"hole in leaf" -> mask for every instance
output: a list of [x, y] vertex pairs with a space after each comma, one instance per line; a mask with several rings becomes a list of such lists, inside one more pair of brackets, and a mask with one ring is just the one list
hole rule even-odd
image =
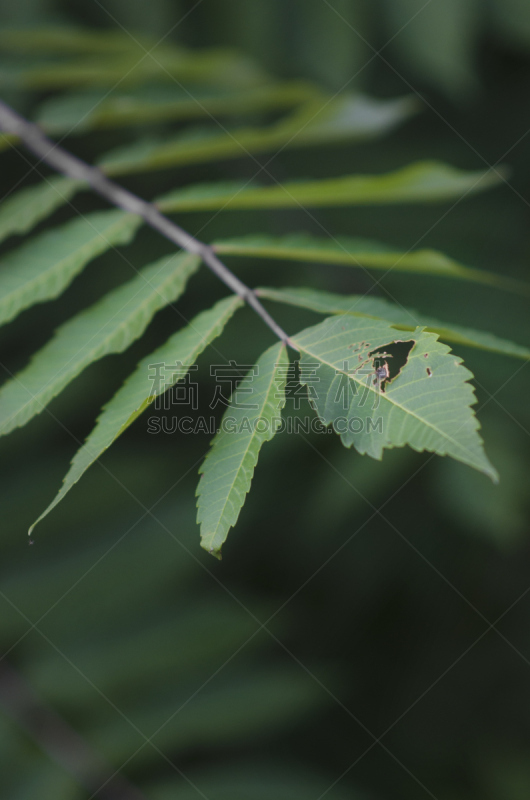
[[[408, 357], [414, 345], [414, 341], [400, 341], [398, 342], [392, 342], [381, 347], [378, 347], [376, 351], [372, 351], [368, 355], [374, 358], [374, 369], [382, 367], [386, 364], [388, 367], [389, 377], [383, 382], [385, 385], [395, 379], [401, 372], [408, 360]], [[382, 354], [385, 354], [385, 358]]]

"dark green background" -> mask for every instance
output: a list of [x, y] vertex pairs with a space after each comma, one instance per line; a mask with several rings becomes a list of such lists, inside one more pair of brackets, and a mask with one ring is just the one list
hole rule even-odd
[[[477, 378], [478, 410], [489, 456], [502, 475], [499, 487], [459, 464], [406, 450], [387, 452], [381, 464], [344, 450], [335, 436], [279, 436], [262, 451], [251, 494], [219, 563], [200, 550], [194, 507], [198, 465], [208, 446], [208, 436], [149, 436], [145, 417], [139, 420], [44, 523], [28, 549], [25, 530], [55, 493], [78, 441], [89, 432], [99, 409], [137, 361], [175, 328], [173, 313], [159, 313], [144, 339], [122, 357], [110, 357], [87, 370], [43, 415], [2, 442], [0, 601], [0, 698], [9, 690], [8, 664], [34, 692], [49, 715], [54, 711], [116, 769], [120, 767], [146, 798], [200, 798], [187, 777], [209, 798], [316, 800], [339, 779], [326, 797], [395, 800], [524, 800], [530, 796], [530, 555], [528, 531], [529, 373], [525, 363], [455, 347]], [[528, 280], [530, 171], [530, 3], [431, 0], [431, 4], [392, 0], [204, 0], [199, 4], [165, 1], [27, 2], [0, 6], [4, 25], [65, 23], [163, 34], [187, 13], [170, 38], [188, 46], [233, 45], [245, 49], [275, 75], [316, 79], [330, 90], [358, 88], [381, 97], [418, 93], [422, 111], [388, 138], [368, 144], [280, 154], [267, 167], [277, 180], [390, 170], [421, 158], [438, 158], [468, 170], [501, 163], [509, 166], [507, 184], [451, 206], [365, 208], [285, 213], [268, 212], [186, 217], [183, 223], [206, 239], [254, 231], [320, 230], [374, 238], [400, 247], [435, 246], [464, 263]], [[528, 303], [523, 298], [460, 283], [390, 274], [376, 292], [439, 318], [488, 330], [525, 345], [530, 338]], [[46, 714], [38, 737], [22, 712], [12, 719], [0, 709], [0, 751], [2, 798], [89, 798], [41, 748], [55, 737]], [[108, 254], [91, 265], [60, 300], [25, 313], [0, 334], [1, 361], [10, 372], [20, 367], [61, 322], [129, 275], [124, 265]], [[250, 284], [302, 284], [351, 293], [371, 289], [369, 276], [340, 269], [237, 261], [233, 265]], [[206, 408], [214, 390], [208, 366], [220, 356], [250, 364], [272, 340], [260, 322], [245, 310], [200, 361], [201, 402]], [[177, 183], [252, 176], [258, 168], [251, 160], [241, 160], [128, 182], [147, 197]], [[192, 282], [182, 305], [188, 318], [224, 293], [203, 271]], [[137, 266], [167, 251], [165, 243], [145, 231], [124, 253]], [[72, 140], [67, 145], [86, 158], [119, 141], [120, 132]], [[0, 180], [3, 193], [27, 170], [23, 158], [3, 153]], [[292, 332], [319, 318], [275, 307], [278, 320]], [[41, 97], [11, 92], [8, 99], [28, 112]], [[174, 713], [172, 721], [153, 737], [157, 750], [144, 742]], [[84, 195], [79, 208], [100, 207]]]

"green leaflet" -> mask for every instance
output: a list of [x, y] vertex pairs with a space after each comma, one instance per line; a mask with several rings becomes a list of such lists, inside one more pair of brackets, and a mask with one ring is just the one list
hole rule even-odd
[[[212, 446], [200, 469], [201, 475], [197, 490], [198, 502], [198, 522], [201, 526], [201, 547], [220, 559], [220, 552], [229, 530], [236, 522], [249, 490], [261, 447], [264, 442], [272, 439], [280, 423], [280, 411], [285, 403], [286, 372], [289, 363], [285, 348], [282, 344], [277, 344], [267, 350], [259, 359], [253, 370], [239, 385], [236, 391], [241, 399], [233, 399], [224, 416], [220, 429], [212, 441]], [[253, 408], [242, 408], [249, 404]]]
[[182, 294], [189, 276], [198, 269], [199, 257], [181, 254], [166, 256], [143, 269], [134, 279], [112, 291], [95, 304], [60, 327], [50, 341], [35, 356], [26, 368], [3, 386], [0, 392], [0, 434], [4, 434], [25, 423], [42, 411], [48, 402], [54, 397], [89, 364], [106, 355], [123, 351], [143, 333], [156, 311], [175, 300]]
[[303, 287], [280, 289], [261, 288], [257, 290], [258, 296], [287, 304], [306, 308], [323, 314], [347, 314], [353, 316], [384, 320], [400, 330], [414, 331], [418, 326], [424, 327], [436, 334], [443, 340], [527, 360], [530, 359], [530, 349], [500, 338], [489, 333], [442, 322], [413, 310], [395, 305], [382, 298], [359, 295], [339, 295]]
[[409, 98], [383, 101], [355, 95], [343, 95], [331, 99], [319, 98], [306, 104], [270, 127], [242, 128], [226, 131], [211, 127], [187, 130], [179, 135], [168, 140], [147, 142], [143, 149], [139, 150], [136, 144], [120, 148], [113, 153], [108, 154], [100, 164], [108, 175], [125, 174], [244, 156], [279, 148], [289, 148], [321, 144], [343, 140], [361, 139], [382, 134], [393, 128], [411, 113], [415, 107]]
[[149, 38], [142, 38], [136, 33], [134, 39], [120, 30], [92, 30], [84, 28], [64, 25], [55, 26], [48, 25], [34, 28], [12, 28], [4, 27], [0, 32], [0, 47], [5, 50], [21, 53], [27, 52], [33, 55], [37, 53], [55, 56], [60, 55], [85, 53], [94, 54], [136, 51], [141, 52], [141, 47], [151, 47], [154, 42]]
[[[448, 455], [488, 475], [492, 480], [497, 481], [497, 474], [484, 452], [482, 440], [478, 432], [479, 424], [471, 408], [476, 401], [472, 385], [468, 381], [473, 375], [447, 347], [439, 342], [437, 335], [418, 328], [406, 337], [396, 335], [396, 330], [386, 322], [343, 315], [329, 319], [291, 338], [301, 353], [301, 382], [310, 386], [311, 401], [324, 424], [333, 424], [346, 447], [354, 446], [359, 453], [381, 460], [384, 448], [401, 447], [408, 444], [417, 451], [428, 451], [441, 455]], [[373, 360], [367, 355], [397, 341], [413, 341], [414, 345], [401, 372], [380, 391], [374, 383]]]
[[12, 235], [27, 232], [62, 205], [70, 200], [73, 195], [83, 184], [72, 179], [60, 176], [55, 176], [45, 180], [38, 184], [21, 190], [2, 201], [0, 205], [0, 243]]
[[132, 88], [128, 92], [88, 91], [63, 95], [46, 100], [39, 108], [38, 124], [51, 134], [80, 134], [90, 130], [156, 122], [161, 120], [172, 119], [185, 120], [246, 113], [265, 110], [273, 110], [293, 107], [318, 94], [316, 87], [301, 81], [268, 84], [250, 89], [227, 88], [203, 86], [193, 87], [192, 93], [176, 85], [169, 86], [157, 84]]
[[301, 107], [280, 125], [284, 131], [297, 138], [287, 146], [303, 146], [343, 140], [362, 139], [386, 134], [418, 110], [418, 104], [413, 96], [382, 100], [361, 94], [344, 93], [328, 98], [323, 97], [315, 98]]
[[530, 294], [530, 286], [518, 280], [464, 266], [442, 253], [428, 249], [404, 252], [377, 242], [349, 237], [318, 238], [305, 233], [276, 237], [265, 235], [251, 235], [218, 241], [214, 245], [216, 252], [222, 256], [226, 255], [336, 264], [353, 267], [420, 274], [458, 279], [491, 285], [508, 290]]
[[499, 177], [490, 171], [463, 171], [438, 162], [430, 161], [416, 163], [390, 173], [379, 175], [351, 175], [332, 179], [299, 181], [271, 186], [256, 186], [246, 182], [223, 184], [199, 184], [167, 194], [158, 200], [158, 204], [165, 212], [211, 210], [300, 208], [300, 206], [319, 207], [364, 204], [443, 201], [480, 191], [499, 182]]
[[60, 295], [87, 263], [113, 246], [130, 242], [141, 222], [141, 218], [119, 210], [92, 213], [80, 218], [76, 218], [59, 227], [40, 234], [4, 256], [0, 261], [0, 324], [11, 320], [23, 310], [37, 303], [52, 299]]
[[[71, 57], [49, 59], [36, 66], [11, 60], [0, 72], [0, 83], [27, 89], [54, 89], [74, 87], [106, 87], [142, 85], [150, 81], [197, 83], [207, 83], [215, 86], [244, 87], [259, 86], [267, 81], [267, 77], [252, 60], [229, 49], [215, 48], [196, 50], [175, 47], [167, 43], [159, 43], [155, 48], [130, 38], [124, 47], [112, 47], [112, 36], [101, 40], [102, 45], [93, 49], [83, 33], [78, 38], [73, 30], [70, 47]], [[74, 49], [73, 42], [85, 39], [88, 46]], [[15, 45], [14, 32], [5, 32], [11, 43]], [[97, 31], [89, 34], [94, 41], [101, 32]], [[27, 35], [22, 32], [19, 42]]]
[[[244, 303], [238, 296], [231, 296], [220, 301], [212, 308], [197, 315], [186, 327], [175, 334], [163, 345], [141, 361], [135, 370], [102, 411], [94, 428], [72, 461], [71, 467], [64, 479], [62, 487], [52, 502], [32, 525], [29, 532], [59, 503], [85, 472], [101, 455], [134, 421], [157, 397], [185, 376], [188, 367], [194, 364], [200, 354], [222, 331], [233, 314]], [[159, 372], [160, 381], [153, 379], [152, 365], [168, 365]], [[181, 364], [180, 370], [170, 369], [176, 364]]]

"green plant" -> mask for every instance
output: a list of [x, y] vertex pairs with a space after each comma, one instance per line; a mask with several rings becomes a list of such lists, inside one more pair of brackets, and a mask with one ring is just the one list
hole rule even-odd
[[[20, 48], [31, 47], [36, 63], [19, 67], [19, 85], [41, 89], [74, 88], [76, 93], [46, 100], [35, 119], [53, 136], [129, 125], [153, 125], [205, 115], [283, 114], [267, 124], [191, 129], [154, 135], [148, 130], [98, 160], [100, 170], [93, 170], [54, 146], [5, 105], [0, 108], [0, 125], [11, 134], [5, 144], [21, 142], [65, 175], [18, 191], [0, 207], [0, 236], [26, 233], [89, 185], [120, 209], [91, 211], [38, 234], [4, 256], [0, 281], [0, 320], [6, 323], [31, 306], [58, 297], [91, 260], [107, 250], [131, 242], [144, 221], [188, 252], [163, 256], [62, 325], [26, 367], [0, 390], [0, 433], [7, 433], [33, 418], [84, 369], [107, 354], [122, 352], [142, 335], [158, 310], [179, 300], [202, 259], [235, 294], [202, 311], [141, 362], [103, 410], [94, 429], [74, 459], [60, 492], [37, 521], [59, 502], [93, 462], [160, 396], [184, 378], [203, 350], [212, 343], [245, 300], [281, 340], [266, 351], [235, 391], [219, 429], [204, 463], [198, 489], [202, 545], [217, 556], [246, 499], [262, 443], [272, 438], [281, 423], [280, 413], [293, 377], [288, 350], [300, 354], [298, 378], [323, 425], [334, 425], [345, 445], [380, 460], [384, 449], [409, 445], [415, 450], [451, 456], [497, 480], [497, 473], [485, 454], [472, 407], [475, 401], [470, 372], [444, 342], [467, 346], [528, 360], [530, 350], [485, 332], [442, 322], [378, 297], [334, 294], [304, 287], [249, 289], [219, 260], [221, 256], [310, 261], [483, 283], [498, 289], [528, 293], [529, 287], [506, 277], [466, 267], [431, 249], [400, 253], [381, 243], [333, 236], [249, 234], [204, 245], [162, 215], [198, 211], [290, 209], [344, 205], [447, 201], [487, 187], [499, 180], [497, 172], [465, 172], [436, 162], [422, 162], [382, 175], [356, 175], [259, 185], [247, 182], [198, 183], [165, 193], [148, 204], [112, 181], [130, 176], [281, 149], [359, 140], [388, 132], [415, 109], [408, 99], [377, 101], [357, 96], [327, 97], [312, 85], [273, 83], [250, 63], [226, 52], [189, 53], [167, 45], [160, 56], [166, 73], [182, 83], [179, 99], [158, 84], [153, 87], [149, 60], [140, 64], [127, 36], [102, 40], [99, 34], [39, 30], [17, 39]], [[293, 334], [287, 334], [261, 303], [262, 298], [331, 315], [324, 322]], [[125, 74], [129, 91], [100, 102], [106, 87]], [[39, 61], [38, 52], [53, 52], [55, 59]], [[252, 403], [238, 403], [237, 393], [252, 396]], [[71, 60], [73, 46], [87, 55]], [[164, 365], [154, 379], [152, 366]]]

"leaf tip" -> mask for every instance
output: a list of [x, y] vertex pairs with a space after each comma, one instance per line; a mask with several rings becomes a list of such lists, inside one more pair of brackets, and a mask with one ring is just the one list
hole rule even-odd
[[481, 465], [477, 467], [483, 474], [491, 480], [494, 485], [498, 485], [500, 482], [500, 477], [498, 472], [489, 459], [482, 444], [482, 456], [483, 456]]
[[219, 561], [222, 561], [222, 555], [220, 546], [216, 548], [212, 546], [207, 546], [209, 545], [201, 541], [201, 546], [204, 550], [215, 558]]
[[488, 474], [494, 485], [498, 485], [500, 482], [500, 478], [499, 474], [496, 469], [492, 466], [491, 467], [491, 468], [487, 474]]

